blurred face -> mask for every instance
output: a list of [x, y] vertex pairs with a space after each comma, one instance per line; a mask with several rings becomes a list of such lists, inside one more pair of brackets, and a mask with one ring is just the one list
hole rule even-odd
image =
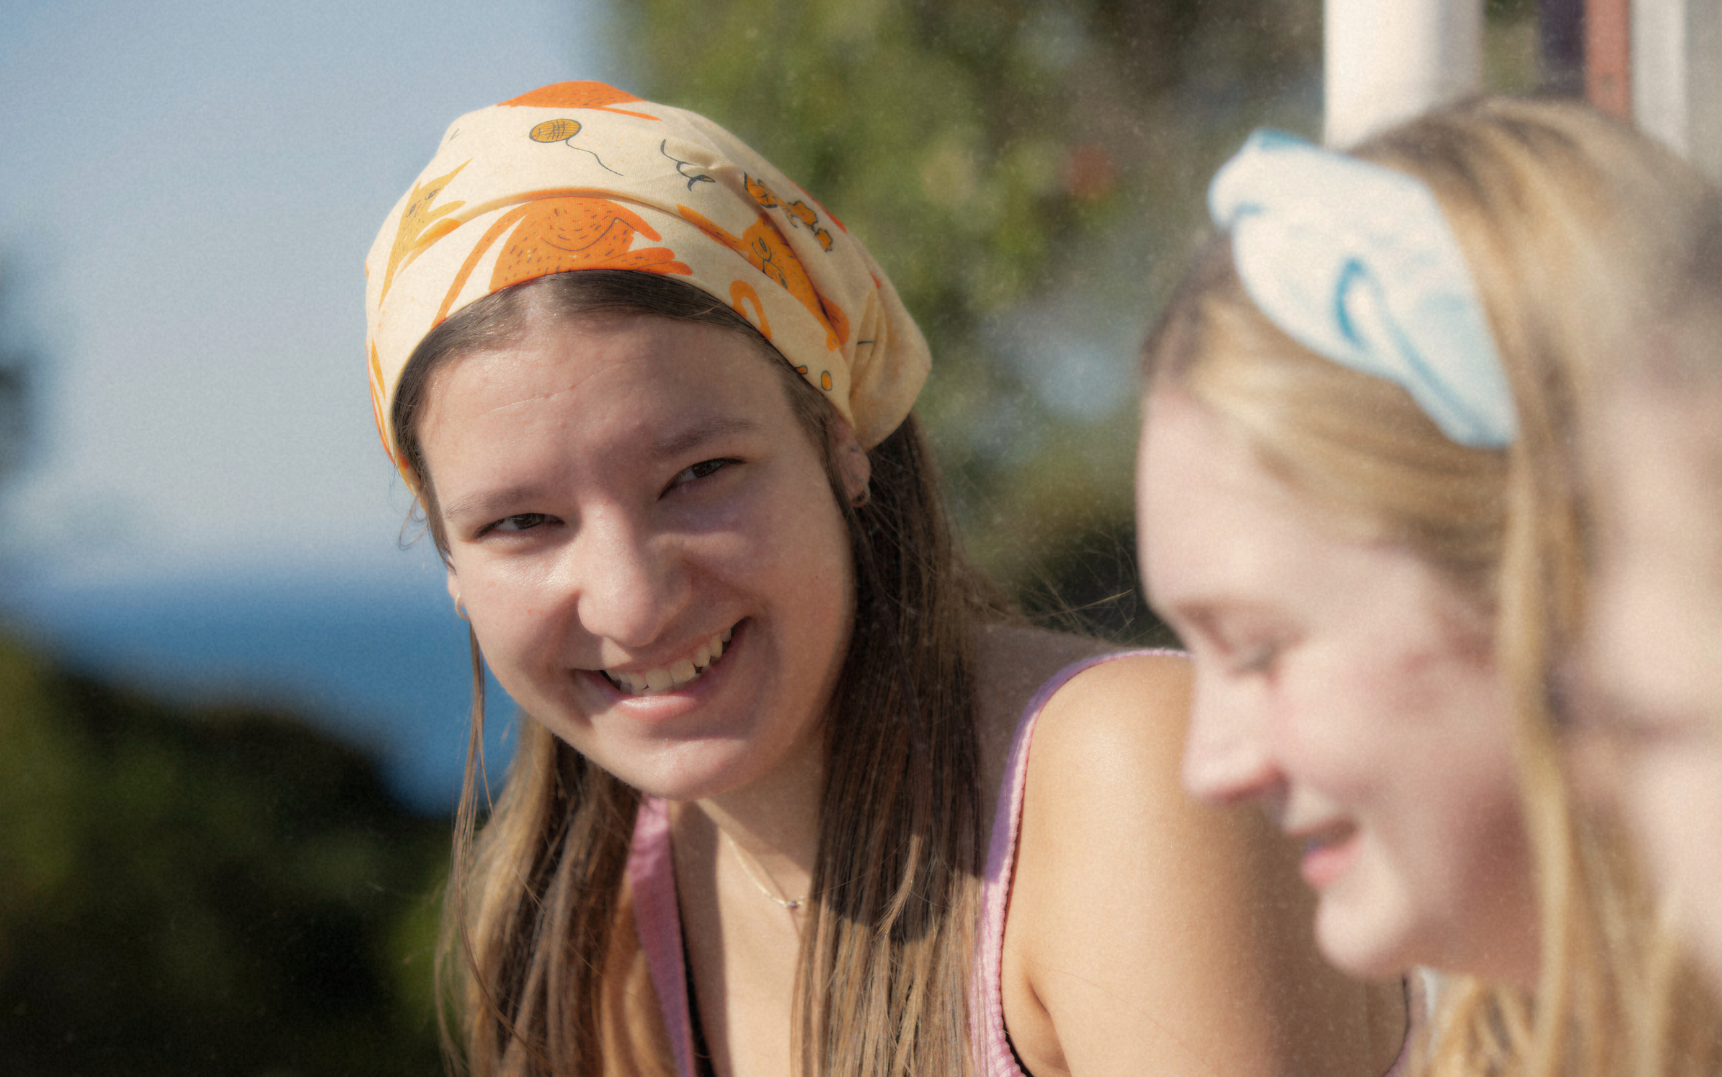
[[1627, 392], [1600, 425], [1598, 462], [1605, 492], [1600, 564], [1594, 592], [1587, 672], [1605, 697], [1581, 742], [1582, 773], [1607, 785], [1633, 824], [1659, 882], [1673, 900], [1678, 918], [1719, 985], [1722, 980], [1722, 821], [1722, 526], [1722, 487], [1702, 463], [1715, 455], [1716, 415], [1683, 415]]
[[[740, 790], [779, 771], [818, 759], [819, 730], [847, 644], [852, 619], [853, 587], [847, 531], [816, 446], [793, 413], [781, 376], [748, 338], [718, 327], [643, 316], [591, 316], [558, 322], [538, 317], [512, 347], [460, 357], [433, 380], [420, 436], [449, 547], [449, 589], [463, 602], [491, 669], [513, 698], [574, 748], [636, 788], [673, 800], [690, 800]], [[865, 457], [839, 422], [838, 448], [857, 490], [866, 479]]]
[[1535, 976], [1536, 936], [1531, 862], [1518, 807], [1505, 697], [1482, 620], [1425, 563], [1402, 549], [1345, 536], [1260, 465], [1241, 435], [1177, 389], [1150, 396], [1138, 472], [1140, 557], [1151, 602], [1192, 650], [1196, 687], [1183, 771], [1190, 792], [1217, 805], [1252, 799], [1303, 849], [1302, 876], [1318, 892], [1317, 938], [1330, 961], [1359, 978], [1387, 977], [1416, 963], [1528, 982]]

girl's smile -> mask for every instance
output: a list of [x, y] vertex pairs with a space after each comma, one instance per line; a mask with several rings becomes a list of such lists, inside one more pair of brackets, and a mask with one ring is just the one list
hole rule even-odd
[[675, 660], [667, 666], [661, 666], [635, 672], [619, 669], [606, 669], [604, 673], [607, 679], [622, 692], [633, 696], [660, 695], [673, 689], [681, 689], [705, 675], [724, 654], [727, 642], [732, 639], [734, 628], [729, 628], [699, 643], [692, 653]]
[[[695, 666], [692, 658], [678, 659], [669, 667], [657, 666], [642, 673], [608, 670], [596, 671], [582, 670], [578, 675], [601, 695], [609, 698], [609, 708], [622, 718], [648, 726], [670, 727], [684, 716], [697, 715], [713, 696], [721, 692], [733, 668], [745, 665], [745, 628], [739, 625], [733, 630], [727, 629], [699, 645], [695, 653], [705, 652], [708, 656], [705, 666]], [[685, 668], [694, 671], [678, 683], [675, 679]], [[714, 640], [718, 646], [715, 651], [710, 647]]]

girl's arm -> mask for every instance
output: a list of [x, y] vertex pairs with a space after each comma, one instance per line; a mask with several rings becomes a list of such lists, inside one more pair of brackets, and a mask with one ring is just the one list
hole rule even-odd
[[1194, 802], [1180, 787], [1180, 760], [1190, 692], [1187, 661], [1166, 656], [1119, 659], [1090, 668], [1061, 689], [1043, 710], [1032, 742], [1018, 856], [1005, 934], [1003, 999], [1006, 1024], [1019, 1057], [1034, 1076], [1308, 1074], [1380, 1077], [1396, 1058], [1407, 1026], [1399, 984], [1371, 988], [1349, 980], [1327, 966], [1313, 946], [1313, 898], [1297, 875], [1296, 850], [1253, 808], [1216, 809]]

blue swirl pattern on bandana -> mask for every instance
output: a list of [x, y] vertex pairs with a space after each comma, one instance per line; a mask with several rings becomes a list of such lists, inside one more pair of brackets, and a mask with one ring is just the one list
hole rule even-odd
[[1235, 265], [1244, 288], [1263, 314], [1299, 343], [1338, 364], [1401, 384], [1451, 440], [1472, 447], [1499, 448], [1511, 443], [1517, 431], [1512, 397], [1484, 311], [1458, 242], [1430, 189], [1409, 175], [1321, 148], [1279, 131], [1257, 130], [1215, 176], [1208, 191], [1210, 213], [1217, 226], [1230, 232]]

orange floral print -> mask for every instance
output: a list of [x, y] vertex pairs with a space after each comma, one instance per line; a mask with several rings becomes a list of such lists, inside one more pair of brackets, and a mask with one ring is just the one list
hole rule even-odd
[[568, 81], [543, 87], [504, 102], [500, 106], [563, 108], [588, 108], [657, 122], [658, 117], [640, 112], [608, 107], [613, 105], [644, 100], [636, 96], [597, 81]]
[[387, 433], [384, 412], [384, 401], [386, 394], [383, 387], [383, 375], [376, 345], [374, 339], [369, 345], [368, 378], [374, 417], [385, 451], [398, 470], [403, 463], [396, 456]]
[[408, 204], [401, 217], [384, 275], [379, 301], [386, 297], [397, 272], [435, 242], [460, 226], [462, 220], [446, 217], [465, 205], [465, 201], [452, 201], [439, 206], [432, 205], [436, 198], [454, 177], [471, 162], [467, 161], [450, 172], [424, 183], [415, 185], [409, 194]]
[[[750, 283], [740, 280], [732, 280], [730, 288], [730, 294], [732, 301], [732, 309], [745, 318], [749, 317], [743, 302], [751, 305], [754, 315], [750, 320], [756, 323], [761, 334], [769, 341], [773, 335], [765, 312], [763, 304], [757, 292]], [[806, 374], [806, 367], [799, 367], [796, 372]]]
[[557, 118], [539, 123], [530, 130], [529, 136], [534, 142], [547, 143], [565, 141], [579, 132], [582, 126], [578, 121], [571, 118]]
[[798, 221], [812, 233], [823, 249], [828, 252], [832, 249], [834, 241], [830, 232], [819, 225], [819, 216], [802, 200], [791, 202], [782, 199], [764, 182], [744, 173], [745, 186], [749, 193], [762, 208], [782, 208], [790, 218], [792, 228]]
[[742, 255], [749, 263], [783, 287], [816, 317], [827, 330], [827, 348], [836, 351], [847, 338], [849, 329], [846, 316], [838, 305], [820, 295], [788, 242], [771, 219], [763, 213], [739, 238], [696, 211], [684, 205], [677, 205], [679, 214], [707, 235]]
[[508, 243], [497, 259], [486, 294], [538, 277], [574, 269], [618, 269], [667, 274], [691, 275], [692, 269], [676, 259], [675, 252], [667, 247], [633, 248], [636, 234], [657, 242], [662, 236], [636, 213], [607, 198], [589, 196], [567, 195], [534, 198], [502, 215], [479, 240], [455, 277], [434, 320], [440, 324], [484, 253], [512, 227]]

